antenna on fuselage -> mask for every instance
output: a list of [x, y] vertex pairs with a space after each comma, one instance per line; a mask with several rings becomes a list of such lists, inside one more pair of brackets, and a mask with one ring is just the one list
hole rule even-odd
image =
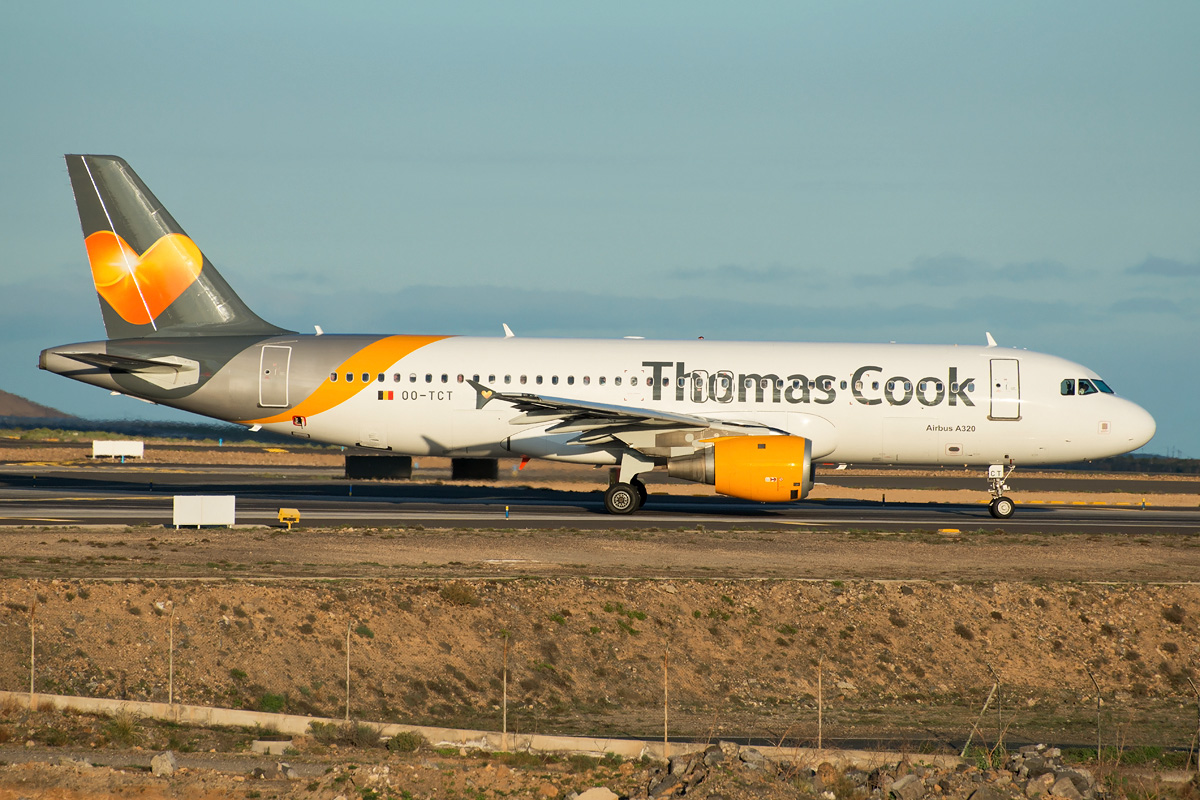
[[504, 338], [513, 338], [516, 336], [506, 323], [501, 323], [505, 334]]
[[987, 343], [987, 347], [997, 347], [997, 343], [990, 332], [985, 332]]

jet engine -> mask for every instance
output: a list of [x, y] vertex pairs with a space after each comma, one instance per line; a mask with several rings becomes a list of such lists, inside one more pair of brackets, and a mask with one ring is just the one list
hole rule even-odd
[[731, 436], [709, 440], [712, 444], [690, 455], [669, 460], [667, 467], [670, 476], [713, 485], [718, 493], [745, 499], [766, 502], [782, 502], [805, 499], [813, 487], [812, 448], [810, 440], [798, 436], [777, 435], [773, 436]]

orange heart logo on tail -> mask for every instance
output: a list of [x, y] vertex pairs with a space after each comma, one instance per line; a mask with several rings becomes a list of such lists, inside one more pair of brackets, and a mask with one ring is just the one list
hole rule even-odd
[[140, 325], [150, 324], [196, 280], [203, 266], [203, 255], [197, 246], [185, 235], [172, 233], [163, 236], [139, 256], [120, 236], [111, 231], [100, 230], [87, 237], [85, 243], [97, 293], [128, 323]]

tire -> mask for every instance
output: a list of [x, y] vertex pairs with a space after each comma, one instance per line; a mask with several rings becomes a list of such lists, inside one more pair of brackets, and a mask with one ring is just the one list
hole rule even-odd
[[637, 491], [639, 498], [639, 508], [644, 506], [646, 504], [648, 497], [648, 492], [643, 482], [637, 478], [633, 478], [629, 484]]
[[1010, 498], [1004, 497], [1000, 497], [993, 500], [990, 505], [990, 512], [992, 516], [998, 519], [1007, 519], [1012, 517], [1015, 511], [1015, 504]]
[[640, 496], [635, 487], [628, 484], [618, 483], [611, 486], [605, 493], [604, 498], [606, 510], [611, 514], [620, 515], [627, 515], [636, 512], [640, 506]]

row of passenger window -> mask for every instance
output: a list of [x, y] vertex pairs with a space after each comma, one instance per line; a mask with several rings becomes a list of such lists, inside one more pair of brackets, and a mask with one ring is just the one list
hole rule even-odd
[[[1060, 389], [1061, 395], [1065, 396], [1082, 395], [1087, 395], [1097, 393], [1114, 394], [1114, 392], [1103, 380], [1097, 379], [1068, 379], [1061, 380]], [[1078, 386], [1078, 392], [1075, 390]]]
[[[940, 393], [944, 391], [944, 384], [939, 381], [922, 381], [917, 384], [919, 392], [931, 390]], [[888, 392], [901, 388], [906, 392], [911, 392], [914, 385], [910, 382], [887, 381], [886, 386]], [[774, 381], [776, 389], [783, 390], [789, 383], [792, 389], [801, 389], [803, 382], [797, 379], [786, 381], [778, 378]], [[727, 375], [717, 376], [720, 389], [731, 389], [733, 378]], [[771, 389], [772, 379], [762, 377], [759, 382], [762, 389]], [[694, 385], [701, 385], [706, 382], [703, 376], [693, 374], [691, 381]], [[827, 391], [833, 388], [833, 380], [820, 381], [820, 388]], [[435, 383], [435, 375], [427, 372], [423, 377], [425, 384]], [[345, 382], [355, 382], [356, 373], [348, 372], [343, 374]], [[446, 384], [452, 381], [449, 373], [441, 373], [439, 383]], [[372, 373], [361, 373], [361, 381], [365, 383], [373, 382]], [[687, 388], [688, 378], [678, 377], [677, 382], [679, 388]], [[409, 383], [419, 383], [419, 377], [415, 372], [407, 375]], [[386, 373], [379, 373], [373, 377], [375, 382], [386, 382]], [[525, 386], [529, 381], [528, 375], [518, 375], [517, 382]], [[966, 392], [974, 392], [975, 386], [973, 380], [962, 387]], [[392, 373], [392, 381], [398, 383], [403, 381], [402, 373]], [[755, 381], [747, 377], [744, 382], [745, 388], [755, 388]], [[630, 376], [629, 381], [631, 386], [639, 386], [639, 376]], [[465, 374], [456, 374], [454, 383], [464, 383], [466, 378]], [[569, 386], [576, 383], [576, 376], [566, 376], [565, 384]], [[533, 380], [536, 385], [544, 385], [544, 376], [536, 375]], [[513, 384], [513, 375], [503, 375], [503, 384]], [[549, 378], [550, 385], [558, 385], [561, 379], [556, 375]], [[487, 384], [496, 384], [497, 375], [487, 375]], [[591, 376], [582, 376], [581, 385], [591, 385]], [[867, 387], [863, 381], [856, 381], [855, 390], [863, 390]], [[596, 377], [597, 385], [606, 385], [607, 376]], [[622, 376], [614, 376], [612, 380], [613, 385], [621, 386]], [[660, 380], [663, 387], [671, 386], [671, 379], [665, 377]], [[869, 387], [877, 392], [881, 385], [879, 381], [873, 381]], [[1096, 390], [1089, 385], [1089, 391], [1083, 391], [1083, 385], [1088, 381], [1080, 380], [1081, 394]], [[330, 382], [339, 381], [339, 373], [330, 373]], [[818, 389], [818, 382], [809, 380], [808, 389]], [[847, 390], [849, 383], [844, 380], [839, 383], [842, 390]], [[645, 386], [653, 386], [652, 378], [644, 378]], [[951, 391], [956, 392], [961, 387], [956, 383], [951, 385]], [[476, 373], [471, 378], [478, 383], [482, 377]], [[1066, 384], [1071, 381], [1064, 381], [1063, 394], [1074, 393], [1066, 391]], [[1096, 381], [1106, 391], [1112, 393], [1101, 381]]]

